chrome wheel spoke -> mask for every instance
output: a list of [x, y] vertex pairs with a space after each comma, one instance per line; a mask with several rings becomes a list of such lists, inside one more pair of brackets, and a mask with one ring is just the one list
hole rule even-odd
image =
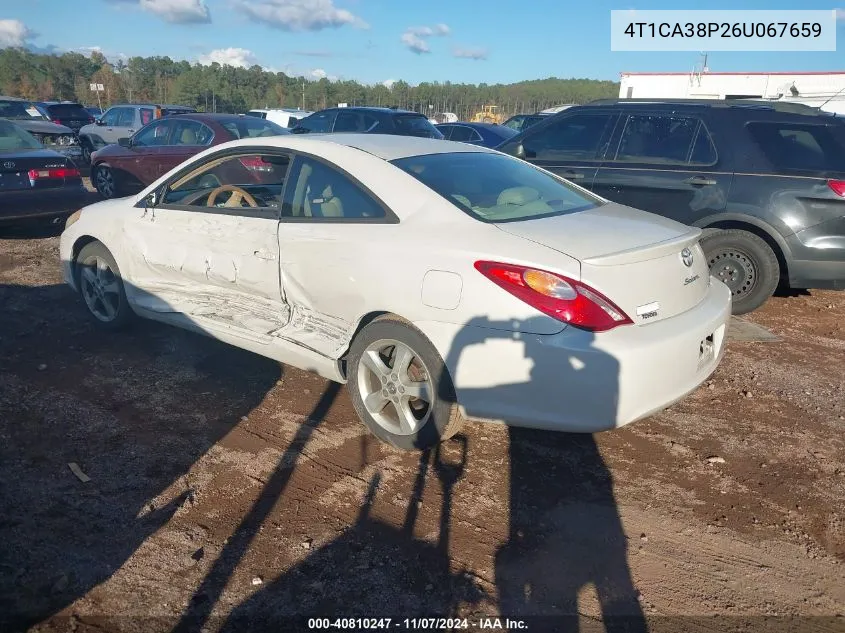
[[362, 364], [374, 374], [380, 380], [390, 374], [390, 369], [382, 360], [379, 354], [378, 350], [367, 350], [362, 356], [361, 360]]
[[117, 280], [112, 280], [106, 283], [105, 283], [102, 289], [105, 294], [111, 294], [115, 295], [119, 294], [119, 285]]
[[407, 347], [399, 343], [398, 342], [395, 346], [394, 357], [392, 365], [392, 373], [398, 374], [400, 376], [405, 376], [414, 357], [413, 352]]
[[116, 308], [105, 296], [101, 296], [98, 302], [102, 305], [103, 311], [105, 316], [110, 320], [114, 318], [116, 314]]
[[415, 398], [423, 401], [429, 403], [431, 402], [431, 396], [427, 382], [420, 382], [407, 380], [403, 380], [401, 386], [404, 391], [404, 396], [408, 398]]
[[390, 401], [387, 397], [383, 395], [381, 391], [376, 391], [368, 395], [364, 400], [364, 405], [370, 413], [374, 415], [379, 414], [383, 411], [385, 407]]
[[90, 267], [86, 266], [82, 270], [82, 276], [84, 280], [89, 284], [95, 284], [97, 277], [94, 271]]
[[408, 398], [402, 398], [396, 408], [399, 419], [400, 428], [403, 434], [410, 434], [416, 431], [419, 422], [416, 418], [408, 402]]

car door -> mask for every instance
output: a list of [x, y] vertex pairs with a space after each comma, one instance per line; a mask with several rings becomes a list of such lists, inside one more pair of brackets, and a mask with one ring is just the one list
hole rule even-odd
[[159, 204], [139, 213], [125, 224], [126, 239], [135, 255], [131, 262], [131, 278], [134, 282], [133, 299], [137, 306], [163, 319], [185, 326], [264, 344], [273, 342], [273, 332], [289, 324], [290, 311], [283, 297], [279, 269], [278, 217], [282, 192], [290, 160], [284, 150], [240, 147], [222, 150], [187, 165], [158, 190]]
[[502, 150], [518, 156], [521, 146], [524, 159], [588, 189], [592, 187], [596, 173], [609, 144], [618, 117], [614, 112], [600, 110], [590, 111], [583, 111], [558, 116], [540, 124], [517, 136], [504, 146]]
[[137, 118], [137, 110], [133, 107], [122, 107], [119, 111], [118, 121], [114, 127], [113, 133], [116, 137], [113, 142], [117, 142], [121, 138], [129, 138], [141, 127], [140, 122]]
[[98, 126], [97, 132], [104, 144], [108, 144], [117, 143], [118, 136], [116, 135], [115, 130], [119, 120], [122, 107], [112, 107], [105, 112], [100, 119], [101, 125]]
[[151, 123], [143, 128], [131, 138], [130, 145], [125, 154], [125, 158], [116, 159], [117, 165], [131, 173], [137, 180], [145, 185], [151, 184], [162, 174], [161, 165], [162, 159], [167, 155], [169, 140], [173, 126], [171, 120], [165, 119]]
[[725, 208], [733, 177], [730, 171], [720, 169], [720, 160], [708, 129], [701, 117], [675, 113], [654, 113], [638, 112], [625, 116], [618, 127], [620, 131], [613, 143], [614, 148], [597, 172], [593, 187], [596, 193], [613, 201], [661, 215], [688, 224]]
[[282, 282], [292, 313], [291, 325], [280, 332], [280, 336], [331, 358], [337, 358], [350, 339], [361, 310], [361, 299], [372, 280], [379, 277], [379, 270], [384, 264], [377, 258], [361, 258], [361, 244], [376, 250], [379, 244], [392, 240], [398, 220], [374, 195], [354, 179], [327, 162], [315, 157], [299, 155], [294, 160], [286, 188], [279, 228], [279, 245]]

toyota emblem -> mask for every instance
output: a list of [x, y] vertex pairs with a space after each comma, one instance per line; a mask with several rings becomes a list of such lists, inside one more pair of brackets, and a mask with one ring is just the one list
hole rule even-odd
[[3, 163], [3, 167], [6, 169], [12, 169], [15, 167], [15, 163], [11, 161], [7, 161]]
[[681, 257], [683, 262], [686, 267], [690, 267], [693, 265], [694, 259], [692, 251], [688, 248], [684, 248], [681, 252]]

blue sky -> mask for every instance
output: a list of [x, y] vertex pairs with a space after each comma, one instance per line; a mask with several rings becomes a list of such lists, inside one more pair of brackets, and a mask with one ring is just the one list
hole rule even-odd
[[[347, 78], [369, 83], [401, 79], [413, 84], [425, 81], [505, 83], [552, 76], [617, 79], [621, 71], [690, 71], [698, 61], [697, 53], [630, 53], [609, 51], [610, 9], [693, 9], [697, 3], [683, 0], [637, 3], [632, 0], [579, 2], [556, 0], [489, 0], [484, 4], [478, 0], [85, 0], [76, 3], [57, 0], [29, 0], [25, 2], [2, 2], [0, 9], [0, 47], [22, 45], [37, 50], [50, 49], [88, 51], [97, 48], [113, 61], [120, 55], [166, 55], [176, 59], [260, 66], [299, 75]], [[837, 23], [838, 51], [809, 53], [710, 53], [709, 66], [712, 71], [752, 71], [845, 70], [845, 10], [839, 10], [843, 18]], [[771, 0], [707, 6], [711, 9], [796, 9], [795, 0]], [[833, 9], [844, 5], [813, 3], [803, 9]]]

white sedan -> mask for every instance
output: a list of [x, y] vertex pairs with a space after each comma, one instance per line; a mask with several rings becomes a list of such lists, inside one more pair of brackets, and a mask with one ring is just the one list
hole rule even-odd
[[695, 389], [714, 371], [723, 353], [731, 296], [726, 286], [711, 277], [699, 243], [700, 230], [607, 201], [530, 164], [495, 151], [460, 143], [401, 136], [347, 134], [246, 139], [211, 148], [168, 173], [135, 197], [99, 202], [72, 215], [60, 241], [65, 281], [80, 293], [96, 323], [119, 328], [139, 315], [192, 330], [348, 385], [357, 414], [375, 435], [399, 448], [424, 448], [456, 433], [464, 419], [501, 421], [513, 425], [574, 432], [593, 432], [619, 427], [663, 409]]

